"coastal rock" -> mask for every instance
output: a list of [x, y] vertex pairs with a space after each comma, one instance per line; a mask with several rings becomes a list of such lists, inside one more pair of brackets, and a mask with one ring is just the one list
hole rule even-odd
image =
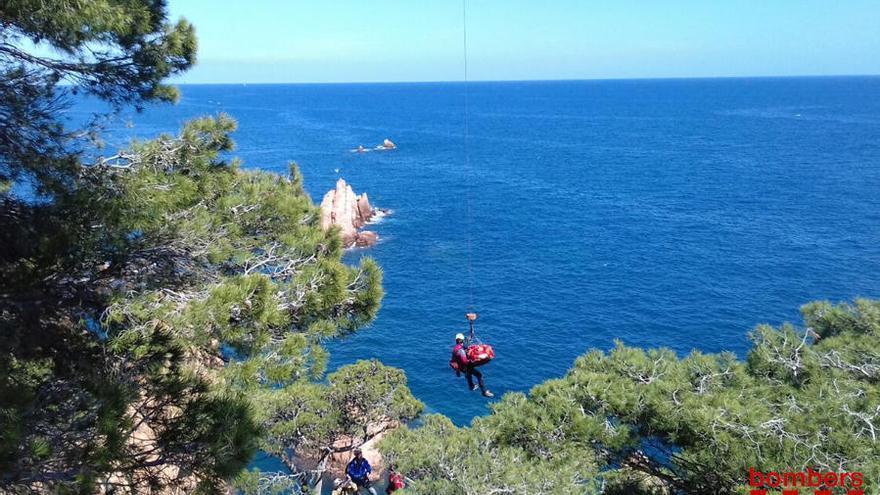
[[[142, 457], [144, 466], [125, 472], [112, 473], [108, 478], [109, 483], [100, 485], [94, 493], [102, 495], [117, 493], [112, 487], [117, 485], [130, 487], [132, 493], [149, 493], [159, 495], [175, 495], [193, 493], [196, 489], [200, 480], [196, 474], [183, 470], [180, 466], [167, 462], [162, 462], [162, 452], [155, 449], [160, 432], [148, 418], [142, 415], [141, 410], [148, 410], [156, 405], [153, 400], [142, 395], [140, 404], [136, 407], [129, 405], [127, 413], [136, 426], [125, 443]], [[180, 414], [179, 410], [172, 408], [165, 408], [161, 414], [171, 416]], [[151, 489], [150, 484], [160, 480], [165, 487], [159, 490]]]
[[386, 435], [399, 427], [399, 423], [387, 421], [381, 421], [374, 424], [370, 424], [368, 428], [368, 440], [360, 445], [358, 439], [346, 436], [337, 439], [333, 444], [333, 448], [340, 451], [332, 455], [327, 470], [334, 474], [344, 475], [345, 469], [349, 462], [353, 457], [353, 449], [357, 447], [361, 448], [363, 455], [368, 461], [373, 469], [374, 474], [382, 476], [386, 468], [384, 456], [378, 451], [378, 444]]
[[[197, 474], [184, 470], [171, 462], [162, 462], [162, 452], [156, 450], [158, 439], [162, 431], [160, 426], [163, 420], [180, 414], [180, 409], [165, 406], [156, 418], [145, 415], [141, 412], [156, 407], [156, 402], [145, 394], [141, 394], [138, 404], [129, 406], [126, 412], [136, 426], [126, 441], [127, 446], [142, 457], [146, 466], [124, 472], [115, 472], [109, 476], [107, 485], [101, 485], [95, 493], [101, 495], [107, 495], [118, 492], [112, 488], [117, 484], [121, 486], [129, 486], [133, 491], [125, 493], [149, 493], [155, 495], [180, 495], [194, 493], [200, 480]], [[208, 382], [216, 384], [225, 363], [220, 356], [220, 341], [212, 338], [209, 342], [209, 351], [205, 351], [196, 346], [191, 346], [184, 354], [186, 364], [192, 372]], [[160, 481], [165, 485], [163, 489], [150, 489], [150, 482]]]
[[293, 472], [319, 470], [331, 479], [342, 480], [345, 476], [346, 467], [353, 457], [353, 450], [358, 447], [362, 449], [363, 454], [373, 469], [372, 480], [379, 480], [385, 477], [387, 466], [385, 458], [378, 449], [379, 442], [387, 435], [401, 426], [399, 422], [384, 419], [368, 424], [365, 438], [361, 436], [341, 435], [336, 437], [330, 446], [333, 452], [329, 453], [323, 463], [317, 452], [305, 453], [297, 452], [293, 458], [284, 456], [283, 461]]
[[368, 247], [373, 245], [377, 242], [378, 238], [378, 234], [374, 232], [370, 231], [362, 231], [359, 232], [355, 241], [355, 245], [358, 247]]
[[357, 197], [356, 205], [357, 209], [357, 215], [355, 220], [361, 224], [356, 227], [359, 228], [366, 224], [375, 214], [375, 211], [370, 204], [367, 194], [366, 192]]
[[368, 247], [374, 244], [378, 240], [378, 236], [375, 232], [365, 231], [361, 232], [358, 230], [368, 223], [376, 214], [377, 210], [371, 206], [367, 193], [357, 195], [344, 179], [340, 178], [337, 182], [335, 188], [325, 194], [321, 203], [321, 225], [324, 230], [328, 229], [335, 225], [339, 226], [342, 239], [346, 246]]

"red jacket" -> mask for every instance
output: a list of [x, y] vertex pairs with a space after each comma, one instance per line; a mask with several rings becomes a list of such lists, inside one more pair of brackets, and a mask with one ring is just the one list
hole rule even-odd
[[452, 351], [452, 357], [451, 361], [459, 365], [459, 369], [463, 370], [470, 364], [467, 355], [465, 347], [463, 343], [456, 343]]

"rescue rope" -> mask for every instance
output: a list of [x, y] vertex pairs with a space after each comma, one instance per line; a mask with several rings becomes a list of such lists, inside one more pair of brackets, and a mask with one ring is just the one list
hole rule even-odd
[[[474, 285], [472, 240], [473, 230], [472, 207], [471, 203], [473, 186], [470, 158], [469, 119], [469, 90], [468, 57], [467, 16], [467, 0], [462, 0], [462, 17], [463, 21], [462, 40], [463, 44], [464, 100], [464, 129], [463, 146], [465, 158], [465, 177], [467, 185], [465, 193], [466, 199], [467, 262], [469, 296], [468, 303], [468, 310], [473, 313], [474, 307]], [[471, 322], [471, 332], [473, 335], [473, 322]]]

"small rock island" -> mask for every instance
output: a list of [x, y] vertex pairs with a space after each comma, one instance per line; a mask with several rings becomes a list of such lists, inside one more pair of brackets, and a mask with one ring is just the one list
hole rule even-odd
[[321, 225], [324, 230], [328, 229], [335, 225], [339, 226], [343, 241], [347, 247], [370, 247], [378, 241], [378, 235], [374, 232], [360, 229], [378, 214], [384, 213], [384, 211], [371, 207], [366, 193], [357, 195], [344, 179], [340, 178], [336, 183], [336, 187], [325, 194], [321, 203]]

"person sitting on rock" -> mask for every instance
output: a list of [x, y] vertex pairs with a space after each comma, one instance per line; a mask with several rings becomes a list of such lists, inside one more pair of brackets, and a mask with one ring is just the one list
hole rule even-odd
[[484, 383], [482, 374], [467, 357], [467, 348], [465, 344], [465, 338], [462, 333], [458, 333], [455, 337], [456, 343], [452, 352], [452, 362], [456, 364], [456, 375], [459, 376], [461, 372], [464, 372], [470, 391], [475, 391], [477, 387], [473, 382], [473, 377], [477, 378], [478, 385], [481, 390], [484, 397], [493, 397], [494, 395], [491, 391], [487, 390]]
[[378, 495], [373, 487], [369, 477], [372, 471], [370, 464], [363, 456], [363, 452], [359, 447], [354, 450], [354, 457], [349, 463], [346, 469], [346, 473], [359, 489], [364, 488], [372, 495]]

